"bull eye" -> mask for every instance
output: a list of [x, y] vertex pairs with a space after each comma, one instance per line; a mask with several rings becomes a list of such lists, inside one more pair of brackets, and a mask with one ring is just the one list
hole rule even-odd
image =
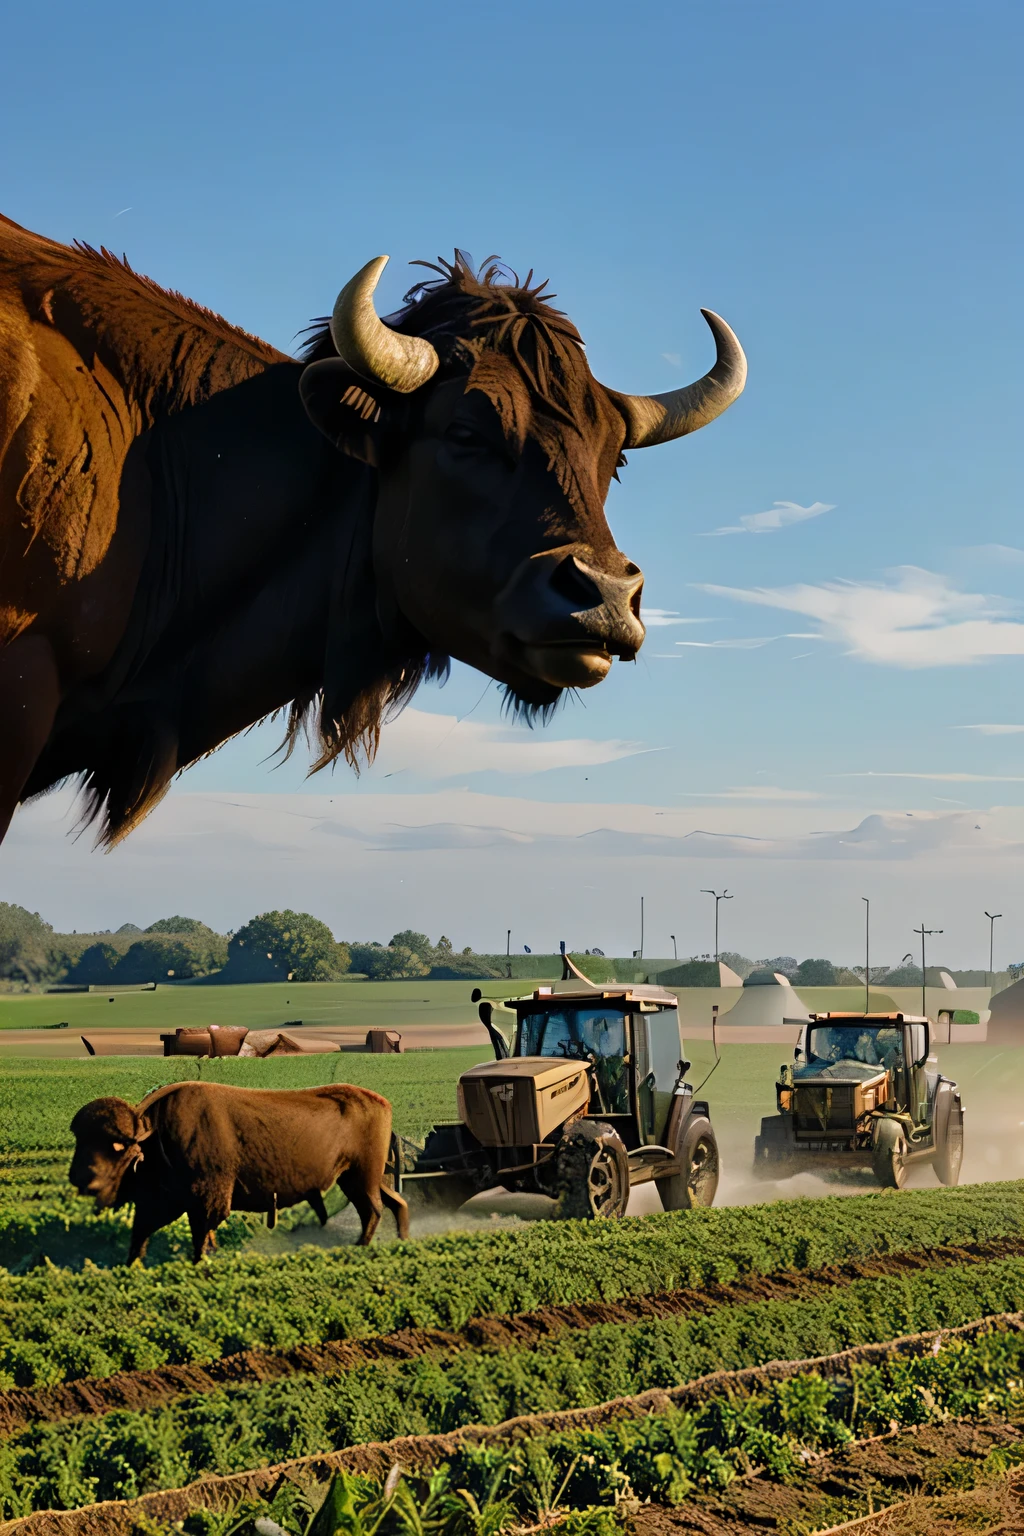
[[448, 441], [461, 447], [472, 448], [482, 451], [488, 450], [489, 445], [483, 437], [471, 427], [459, 422], [454, 422], [448, 428], [445, 435]]

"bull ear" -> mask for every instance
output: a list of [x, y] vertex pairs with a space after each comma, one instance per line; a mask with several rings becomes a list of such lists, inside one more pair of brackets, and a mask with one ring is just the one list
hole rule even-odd
[[378, 465], [383, 401], [389, 393], [383, 386], [362, 380], [348, 365], [338, 358], [328, 358], [310, 364], [304, 369], [299, 382], [300, 397], [311, 421], [340, 451], [373, 467]]

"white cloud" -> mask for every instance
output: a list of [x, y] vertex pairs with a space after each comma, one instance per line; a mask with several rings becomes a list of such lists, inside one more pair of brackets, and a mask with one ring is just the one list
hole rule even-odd
[[645, 607], [642, 611], [641, 617], [646, 627], [663, 627], [675, 625], [681, 625], [704, 624], [718, 621], [711, 618], [682, 616], [676, 611]]
[[407, 772], [432, 781], [489, 771], [514, 774], [533, 774], [559, 769], [601, 765], [645, 752], [643, 743], [628, 740], [556, 739], [547, 734], [525, 732], [520, 728], [484, 723], [407, 708], [383, 732], [378, 756], [366, 776], [370, 778], [390, 777]]
[[1011, 735], [1024, 733], [1024, 725], [1020, 724], [968, 724], [953, 727], [954, 729], [977, 732], [983, 735], [992, 736]]
[[926, 772], [866, 771], [831, 775], [831, 777], [852, 778], [870, 778], [907, 779], [949, 783], [1024, 783], [1024, 776], [992, 776], [961, 772], [942, 773]]
[[671, 365], [677, 368], [682, 366], [682, 359], [681, 354], [673, 352], [664, 352], [660, 355]]
[[767, 637], [743, 637], [719, 639], [710, 642], [688, 641], [673, 642], [678, 647], [714, 649], [735, 649], [746, 650], [759, 648], [772, 643], [779, 636]]
[[947, 577], [914, 567], [901, 567], [889, 583], [838, 581], [818, 585], [800, 584], [787, 587], [743, 589], [700, 583], [700, 591], [740, 602], [795, 613], [818, 620], [822, 638], [842, 646], [846, 653], [872, 662], [910, 668], [969, 664], [994, 656], [1024, 655], [1024, 624], [1006, 617], [1006, 609], [985, 595], [957, 591]]
[[819, 792], [767, 786], [738, 786], [715, 792], [682, 792], [689, 798], [784, 802], [807, 801], [821, 799]]
[[835, 509], [835, 505], [816, 502], [807, 507], [791, 501], [774, 501], [770, 509], [754, 514], [742, 515], [738, 525], [726, 525], [710, 531], [701, 536], [718, 536], [743, 533], [764, 534], [775, 532], [792, 525], [815, 518], [828, 511]]
[[996, 543], [968, 547], [964, 552], [969, 555], [984, 559], [993, 560], [1016, 564], [1024, 563], [1024, 550], [1014, 547]]

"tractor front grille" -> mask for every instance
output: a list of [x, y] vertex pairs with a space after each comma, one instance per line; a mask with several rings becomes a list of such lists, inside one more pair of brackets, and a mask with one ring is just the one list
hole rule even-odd
[[459, 1086], [463, 1095], [466, 1122], [481, 1144], [487, 1146], [528, 1146], [539, 1141], [536, 1087], [532, 1078], [511, 1076], [497, 1082], [494, 1077], [464, 1078]]
[[797, 1134], [821, 1136], [825, 1133], [853, 1134], [855, 1127], [855, 1084], [823, 1081], [813, 1083], [801, 1082], [794, 1087], [793, 1106]]

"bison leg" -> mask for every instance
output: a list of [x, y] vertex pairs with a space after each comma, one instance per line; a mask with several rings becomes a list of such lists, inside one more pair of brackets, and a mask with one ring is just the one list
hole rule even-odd
[[56, 661], [49, 641], [40, 635], [24, 634], [0, 653], [0, 718], [6, 722], [0, 753], [0, 840], [4, 836], [25, 785], [50, 735], [60, 698], [60, 686]]
[[400, 1239], [407, 1239], [409, 1235], [409, 1222], [408, 1205], [404, 1198], [386, 1186], [382, 1184], [380, 1188], [380, 1197], [383, 1203], [394, 1215]]
[[360, 1170], [356, 1168], [349, 1168], [338, 1178], [338, 1185], [355, 1209], [361, 1221], [362, 1229], [358, 1245], [365, 1246], [370, 1244], [383, 1214], [383, 1207], [379, 1192], [375, 1195], [370, 1192]]
[[318, 1189], [306, 1194], [306, 1200], [317, 1217], [322, 1227], [326, 1225], [328, 1220], [328, 1214], [322, 1193]]
[[163, 1204], [137, 1198], [128, 1258], [128, 1264], [144, 1257], [150, 1237], [158, 1230], [176, 1220], [183, 1212], [184, 1207], [180, 1204]]
[[198, 1264], [202, 1258], [212, 1253], [216, 1246], [214, 1229], [220, 1221], [204, 1210], [194, 1208], [189, 1210], [188, 1215], [193, 1247], [193, 1261]]

